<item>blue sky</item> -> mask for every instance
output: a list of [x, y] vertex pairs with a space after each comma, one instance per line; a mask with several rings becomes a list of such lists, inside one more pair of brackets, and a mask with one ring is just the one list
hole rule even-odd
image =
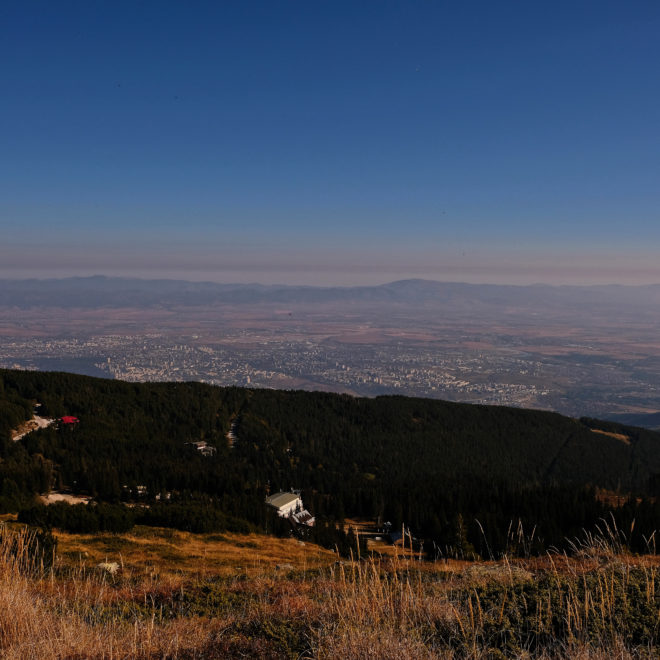
[[660, 5], [656, 2], [276, 2], [6, 1], [0, 5], [0, 275], [7, 277], [80, 275], [98, 273], [215, 280], [332, 284], [378, 283], [403, 277], [499, 282], [660, 282], [660, 46]]

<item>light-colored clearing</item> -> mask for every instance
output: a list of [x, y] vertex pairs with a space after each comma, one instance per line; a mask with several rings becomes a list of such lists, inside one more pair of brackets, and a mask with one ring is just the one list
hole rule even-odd
[[612, 432], [608, 432], [603, 430], [597, 429], [590, 429], [592, 432], [607, 436], [618, 440], [622, 442], [627, 445], [630, 445], [630, 437], [626, 435]]
[[18, 441], [24, 437], [29, 433], [38, 429], [46, 428], [55, 422], [55, 419], [51, 418], [46, 418], [34, 415], [32, 419], [22, 424], [18, 429], [11, 431], [12, 439], [14, 442]]
[[47, 505], [59, 502], [63, 502], [74, 505], [77, 504], [87, 504], [90, 502], [91, 498], [87, 496], [80, 496], [69, 494], [54, 492], [47, 494], [40, 497], [43, 503]]

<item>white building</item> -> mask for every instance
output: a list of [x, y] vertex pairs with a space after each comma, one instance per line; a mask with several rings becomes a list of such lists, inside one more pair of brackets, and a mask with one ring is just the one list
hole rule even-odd
[[277, 514], [281, 517], [287, 518], [293, 514], [303, 510], [303, 504], [299, 494], [292, 492], [280, 492], [266, 498], [266, 503], [277, 510]]

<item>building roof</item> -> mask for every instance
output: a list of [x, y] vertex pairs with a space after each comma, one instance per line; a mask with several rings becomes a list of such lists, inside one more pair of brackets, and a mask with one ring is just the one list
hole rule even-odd
[[278, 509], [287, 506], [300, 499], [300, 497], [298, 494], [290, 492], [280, 492], [266, 498], [266, 503]]
[[315, 521], [314, 515], [313, 517], [310, 512], [305, 509], [299, 513], [292, 515], [292, 518], [299, 524], [313, 526]]

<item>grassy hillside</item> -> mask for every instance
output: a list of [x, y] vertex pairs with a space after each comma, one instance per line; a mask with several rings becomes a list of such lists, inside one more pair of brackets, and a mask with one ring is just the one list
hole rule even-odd
[[[608, 513], [608, 506], [596, 500], [592, 487], [654, 496], [660, 483], [660, 433], [596, 420], [577, 420], [546, 412], [459, 404], [401, 397], [355, 398], [343, 395], [214, 387], [195, 383], [131, 384], [58, 373], [0, 371], [0, 437], [2, 441], [0, 504], [7, 511], [27, 508], [36, 492], [67, 488], [113, 504], [129, 500], [150, 504], [150, 508], [130, 512], [96, 508], [96, 528], [121, 529], [139, 521], [197, 531], [285, 531], [277, 520], [270, 518], [263, 503], [267, 493], [293, 487], [302, 489], [305, 502], [319, 518], [315, 539], [333, 546], [332, 529], [347, 515], [392, 521], [395, 529], [404, 523], [441, 552], [486, 555], [512, 549], [507, 528], [520, 520], [526, 529], [536, 528], [532, 546], [537, 553], [550, 545], [565, 546], [565, 537], [573, 537]], [[615, 512], [624, 528], [637, 519], [633, 545], [638, 548], [656, 527], [659, 513], [655, 500], [631, 501]], [[36, 401], [43, 416], [75, 415], [81, 421], [74, 426], [56, 425], [29, 434], [14, 444], [9, 432], [30, 416]], [[214, 456], [203, 456], [187, 443], [203, 440], [216, 449]], [[23, 519], [48, 523], [48, 513], [39, 513]], [[226, 436], [231, 427], [236, 435], [232, 447]]]
[[617, 533], [588, 540], [574, 559], [553, 553], [538, 559], [479, 562], [419, 562], [400, 556], [382, 560], [335, 562], [335, 555], [310, 544], [255, 535], [194, 535], [155, 528], [137, 528], [127, 535], [83, 535], [57, 534], [58, 548], [52, 568], [44, 571], [32, 558], [30, 536], [10, 523], [3, 525], [0, 543], [0, 628], [0, 654], [4, 658], [107, 658], [174, 659], [267, 658], [274, 659], [415, 658], [540, 658], [629, 659], [657, 657], [659, 597], [657, 556], [637, 557], [622, 552]]

